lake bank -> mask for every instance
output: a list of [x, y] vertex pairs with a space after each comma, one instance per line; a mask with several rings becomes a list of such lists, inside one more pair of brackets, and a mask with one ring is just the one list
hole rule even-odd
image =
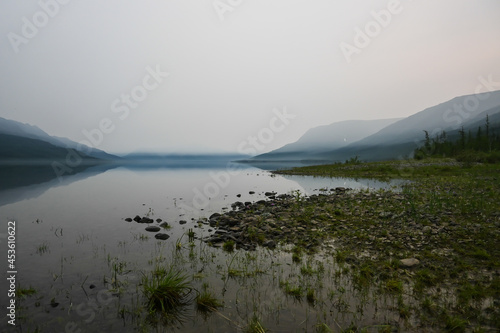
[[[295, 260], [300, 261], [300, 254], [329, 253], [340, 263], [348, 263], [353, 281], [361, 287], [375, 287], [380, 293], [399, 297], [397, 309], [402, 317], [420, 328], [462, 331], [475, 328], [475, 332], [499, 328], [500, 279], [500, 168], [498, 164], [465, 166], [452, 160], [430, 160], [425, 161], [396, 161], [349, 165], [343, 164], [305, 167], [279, 171], [275, 174], [346, 177], [365, 177], [381, 179], [404, 178], [413, 180], [403, 185], [401, 191], [381, 189], [377, 191], [362, 190], [352, 191], [341, 187], [333, 189], [325, 188], [319, 195], [303, 196], [299, 193], [284, 195], [269, 194], [270, 200], [251, 204], [238, 202], [234, 204], [235, 211], [213, 216], [209, 222], [219, 227], [218, 232], [206, 241], [222, 247], [235, 245], [244, 249], [254, 249], [257, 244], [273, 249], [278, 244], [291, 244]], [[413, 306], [405, 305], [404, 298], [412, 298]]]

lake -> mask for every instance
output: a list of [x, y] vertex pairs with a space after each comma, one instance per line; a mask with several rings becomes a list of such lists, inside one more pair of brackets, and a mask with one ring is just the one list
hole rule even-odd
[[[332, 188], [377, 189], [394, 185], [370, 180], [275, 175], [268, 171], [248, 165], [228, 162], [206, 163], [180, 161], [170, 165], [103, 165], [89, 168], [75, 175], [59, 179], [49, 176], [50, 171], [29, 167], [10, 168], [8, 177], [4, 175], [0, 198], [0, 216], [4, 226], [0, 233], [2, 253], [7, 253], [7, 223], [15, 220], [15, 280], [17, 292], [33, 289], [35, 293], [16, 300], [16, 329], [25, 332], [97, 332], [128, 331], [231, 332], [242, 330], [256, 313], [266, 318], [267, 325], [283, 331], [308, 330], [314, 326], [322, 311], [309, 305], [289, 300], [272, 285], [285, 276], [292, 276], [295, 268], [289, 264], [291, 253], [259, 249], [253, 252], [237, 251], [231, 254], [205, 245], [202, 239], [215, 231], [198, 220], [229, 210], [235, 201], [252, 202], [266, 199], [265, 192], [315, 194]], [[157, 265], [169, 266], [173, 261], [183, 268], [198, 289], [208, 288], [224, 302], [224, 308], [212, 315], [200, 315], [189, 305], [181, 316], [164, 325], [153, 324], [147, 326], [139, 309], [143, 308], [140, 290], [142, 278]], [[124, 221], [137, 215], [169, 223], [169, 228], [162, 231], [170, 236], [168, 240], [156, 240], [153, 233], [145, 231], [146, 224]], [[229, 278], [222, 271], [229, 271], [230, 265], [252, 268], [263, 275]], [[0, 324], [1, 331], [15, 332], [4, 317]], [[326, 265], [328, 259], [310, 258], [312, 265]], [[193, 229], [197, 238], [189, 241], [186, 232]], [[2, 296], [1, 308], [6, 310], [8, 298]], [[2, 293], [9, 287], [4, 279]], [[346, 302], [356, 305], [352, 298], [346, 298]], [[268, 264], [283, 261], [277, 266]], [[352, 320], [348, 317], [335, 321]]]

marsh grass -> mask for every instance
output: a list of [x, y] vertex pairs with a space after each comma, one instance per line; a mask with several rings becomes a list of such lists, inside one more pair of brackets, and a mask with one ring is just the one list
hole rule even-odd
[[218, 299], [217, 299], [213, 293], [207, 290], [204, 290], [196, 295], [196, 305], [197, 311], [204, 313], [208, 313], [212, 312], [217, 311], [217, 308], [219, 308], [223, 306], [222, 302]]
[[22, 288], [19, 284], [16, 289], [16, 296], [22, 298], [29, 296], [31, 296], [37, 293], [37, 290], [30, 286], [29, 288]]
[[40, 256], [46, 253], [50, 252], [50, 250], [49, 246], [47, 242], [43, 242], [43, 243], [37, 246], [36, 249], [36, 253], [40, 255]]
[[229, 240], [223, 243], [223, 250], [227, 252], [233, 252], [235, 247], [235, 242], [233, 240]]
[[262, 324], [260, 320], [257, 316], [253, 316], [250, 320], [245, 330], [245, 333], [266, 333], [267, 331]]
[[180, 307], [188, 305], [190, 301], [190, 297], [192, 289], [187, 276], [181, 272], [172, 267], [167, 268], [163, 267], [158, 267], [148, 275], [144, 275], [142, 281], [143, 289], [143, 293], [147, 301], [147, 308], [150, 313], [168, 313], [176, 310]]

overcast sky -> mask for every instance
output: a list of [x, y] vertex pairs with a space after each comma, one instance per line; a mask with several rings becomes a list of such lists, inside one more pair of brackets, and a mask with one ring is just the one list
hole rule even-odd
[[188, 152], [234, 151], [257, 144], [260, 152], [269, 151], [296, 140], [309, 128], [349, 119], [373, 119], [405, 117], [459, 95], [472, 94], [479, 83], [478, 78], [491, 76], [500, 82], [500, 0], [373, 0], [138, 0], [43, 0], [39, 1], [0, 1], [0, 116], [35, 125], [52, 135], [63, 136], [79, 142], [91, 135], [96, 147], [114, 153], [137, 151]]

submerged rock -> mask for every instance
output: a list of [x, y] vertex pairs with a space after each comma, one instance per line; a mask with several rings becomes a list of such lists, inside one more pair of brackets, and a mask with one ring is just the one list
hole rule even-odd
[[209, 220], [212, 220], [216, 219], [222, 215], [218, 213], [213, 213], [209, 218]]
[[145, 228], [146, 231], [153, 232], [157, 232], [161, 230], [161, 228], [157, 226], [149, 226]]
[[159, 233], [155, 235], [155, 238], [158, 239], [162, 240], [166, 240], [171, 237], [167, 234], [161, 233]]
[[130, 222], [134, 221], [133, 220], [132, 218], [125, 218], [125, 221]]

